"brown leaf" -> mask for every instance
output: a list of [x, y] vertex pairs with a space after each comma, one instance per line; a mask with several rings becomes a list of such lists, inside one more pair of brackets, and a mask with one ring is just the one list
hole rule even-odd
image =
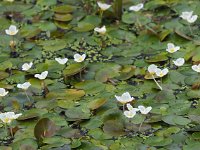
[[41, 118], [35, 126], [34, 130], [34, 134], [37, 140], [41, 141], [44, 137], [51, 137], [55, 134], [56, 130], [56, 126], [54, 122], [47, 118], [42, 118], [42, 120]]

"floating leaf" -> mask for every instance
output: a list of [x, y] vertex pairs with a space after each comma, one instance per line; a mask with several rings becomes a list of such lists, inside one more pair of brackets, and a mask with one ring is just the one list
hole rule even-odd
[[55, 134], [56, 130], [56, 126], [55, 123], [50, 120], [51, 119], [45, 118], [43, 118], [39, 120], [35, 126], [34, 130], [34, 134], [37, 140], [42, 141], [43, 139], [43, 138], [47, 137], [51, 137]]
[[164, 116], [162, 119], [163, 121], [171, 125], [186, 125], [190, 123], [192, 121], [189, 119], [185, 118], [181, 116], [171, 115], [167, 116]]
[[92, 110], [98, 109], [100, 107], [105, 104], [106, 100], [107, 99], [97, 99], [92, 101], [88, 104], [88, 108], [90, 108]]
[[156, 137], [147, 138], [149, 139], [145, 140], [145, 143], [151, 146], [165, 146], [171, 144], [173, 140], [171, 138], [167, 138], [155, 136]]
[[112, 136], [120, 136], [125, 134], [124, 129], [123, 131], [124, 127], [123, 124], [121, 124], [123, 123], [117, 120], [108, 120], [104, 123], [103, 130], [104, 132]]
[[69, 21], [73, 19], [73, 16], [70, 14], [55, 14], [54, 16], [54, 20], [61, 21]]
[[60, 50], [65, 48], [67, 43], [66, 44], [65, 40], [61, 40], [57, 39], [55, 40], [41, 41], [40, 40], [39, 44], [42, 45], [45, 51], [52, 51], [52, 52]]
[[70, 13], [74, 10], [74, 7], [70, 5], [59, 5], [61, 6], [57, 6], [53, 8], [53, 10], [54, 12], [63, 14]]
[[83, 70], [86, 66], [84, 63], [74, 63], [76, 64], [71, 64], [65, 68], [63, 72], [64, 76], [69, 76], [74, 75], [78, 73]]

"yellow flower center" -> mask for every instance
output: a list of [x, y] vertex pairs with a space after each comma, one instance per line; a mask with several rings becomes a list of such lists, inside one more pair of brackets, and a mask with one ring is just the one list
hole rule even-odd
[[160, 75], [162, 77], [165, 75], [161, 72]]
[[172, 48], [170, 50], [171, 53], [175, 52], [175, 50], [176, 49]]
[[10, 35], [15, 35], [15, 32], [14, 31], [10, 31]]
[[83, 61], [83, 58], [81, 57], [77, 60], [82, 61]]
[[6, 123], [10, 123], [11, 121], [11, 119], [9, 118], [5, 118], [4, 121]]

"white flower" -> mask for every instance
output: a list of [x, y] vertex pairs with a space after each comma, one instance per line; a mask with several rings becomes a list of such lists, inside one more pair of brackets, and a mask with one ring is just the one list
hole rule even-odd
[[17, 34], [18, 32], [18, 30], [16, 26], [14, 25], [10, 25], [9, 29], [7, 29], [5, 30], [6, 34], [11, 35], [12, 35], [12, 36]]
[[29, 63], [24, 63], [22, 66], [22, 70], [25, 71], [29, 70], [32, 66], [34, 64], [31, 62]]
[[79, 54], [75, 54], [74, 57], [74, 61], [79, 62], [81, 62], [85, 60], [86, 56], [86, 54], [81, 55]]
[[194, 11], [187, 12], [189, 11], [184, 11], [186, 12], [181, 12], [183, 13], [179, 16], [183, 19], [186, 20], [192, 16], [193, 12]]
[[65, 65], [63, 64], [67, 63], [68, 59], [66, 58], [61, 59], [63, 58], [55, 58], [56, 61], [60, 64]]
[[13, 2], [15, 0], [3, 0], [9, 2]]
[[193, 23], [197, 20], [198, 16], [197, 15], [193, 15], [193, 11], [187, 12], [186, 10], [184, 13], [183, 11], [180, 17], [185, 20], [189, 22], [189, 23]]
[[124, 111], [124, 115], [128, 118], [133, 118], [136, 114], [136, 112], [134, 111]]
[[106, 33], [106, 29], [105, 24], [104, 26], [100, 28], [98, 27], [94, 28], [94, 32], [95, 31], [101, 34], [105, 34]]
[[180, 48], [180, 46], [176, 46], [172, 43], [168, 43], [167, 46], [166, 52], [167, 50], [169, 53], [173, 53], [179, 50]]
[[198, 16], [196, 15], [194, 15], [192, 16], [186, 20], [190, 23], [193, 23], [197, 20]]
[[48, 71], [45, 71], [40, 74], [35, 74], [35, 77], [41, 80], [43, 80], [47, 77], [48, 73]]
[[31, 86], [30, 82], [26, 82], [22, 84], [17, 84], [17, 87], [21, 89], [26, 90]]
[[199, 72], [200, 72], [200, 64], [196, 65], [193, 65], [192, 68], [194, 71]]
[[8, 90], [7, 92], [4, 88], [0, 88], [0, 96], [2, 97], [7, 95], [8, 94]]
[[12, 120], [16, 119], [23, 114], [19, 113], [21, 114], [16, 114], [13, 112], [7, 112], [5, 113], [1, 113], [0, 116], [0, 120], [3, 120], [1, 121], [7, 124], [10, 124]]
[[156, 74], [158, 77], [162, 77], [166, 75], [166, 74], [170, 71], [166, 68], [162, 70], [158, 68], [157, 67]]
[[126, 105], [129, 111], [133, 111], [136, 112], [140, 110], [138, 108], [134, 108], [129, 104]]
[[149, 73], [153, 75], [153, 73], [154, 75], [157, 69], [159, 67], [153, 64], [152, 64], [148, 66], [148, 69]]
[[143, 3], [139, 3], [139, 4], [129, 7], [129, 10], [132, 11], [136, 11], [136, 12], [140, 10], [144, 7], [144, 4]]
[[151, 111], [152, 107], [150, 106], [151, 107], [147, 107], [145, 108], [144, 106], [140, 105], [139, 107], [138, 105], [139, 112], [140, 110], [141, 114], [147, 114]]
[[99, 2], [97, 2], [98, 5], [102, 11], [104, 11], [110, 8], [112, 6], [110, 5], [105, 3]]
[[123, 96], [116, 96], [115, 94], [116, 99], [123, 104], [130, 102], [133, 100], [134, 100], [134, 98], [130, 96], [129, 92], [126, 92], [121, 95]]
[[182, 66], [185, 62], [184, 58], [180, 58], [176, 59], [175, 61], [173, 61], [176, 66]]

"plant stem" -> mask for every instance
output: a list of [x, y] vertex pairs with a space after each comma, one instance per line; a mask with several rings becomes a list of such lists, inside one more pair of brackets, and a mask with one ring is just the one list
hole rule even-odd
[[193, 35], [192, 28], [191, 30], [191, 26], [192, 25], [188, 24], [191, 35]]
[[145, 25], [146, 28], [156, 35], [157, 35], [157, 33], [154, 29], [147, 25]]
[[80, 79], [82, 82], [82, 71], [79, 72]]
[[7, 124], [5, 122], [5, 127], [6, 135], [9, 136], [8, 131]]
[[13, 139], [13, 132], [12, 127], [10, 127], [10, 132]]
[[163, 90], [161, 86], [159, 84], [154, 77], [154, 75], [152, 75], [152, 77], [156, 84], [160, 89], [161, 90]]
[[30, 103], [31, 101], [28, 95], [26, 90], [24, 91], [26, 96], [29, 101]]
[[41, 84], [42, 90], [44, 92], [43, 95], [44, 99], [49, 92], [48, 88], [47, 88], [45, 83], [44, 80], [41, 80]]
[[142, 121], [139, 126], [139, 129], [138, 129], [140, 133], [140, 130], [144, 121]]
[[122, 0], [115, 0], [114, 5], [114, 14], [116, 15], [117, 19], [121, 19], [122, 13], [122, 6], [123, 8]]
[[12, 38], [10, 42], [11, 51], [15, 52], [15, 48], [14, 35], [11, 36]]
[[138, 23], [138, 25], [140, 29], [142, 25], [141, 24], [138, 18], [138, 15], [136, 18], [137, 25]]
[[100, 17], [102, 23], [103, 13], [104, 11], [100, 9]]
[[125, 104], [123, 104], [123, 113], [125, 110]]

